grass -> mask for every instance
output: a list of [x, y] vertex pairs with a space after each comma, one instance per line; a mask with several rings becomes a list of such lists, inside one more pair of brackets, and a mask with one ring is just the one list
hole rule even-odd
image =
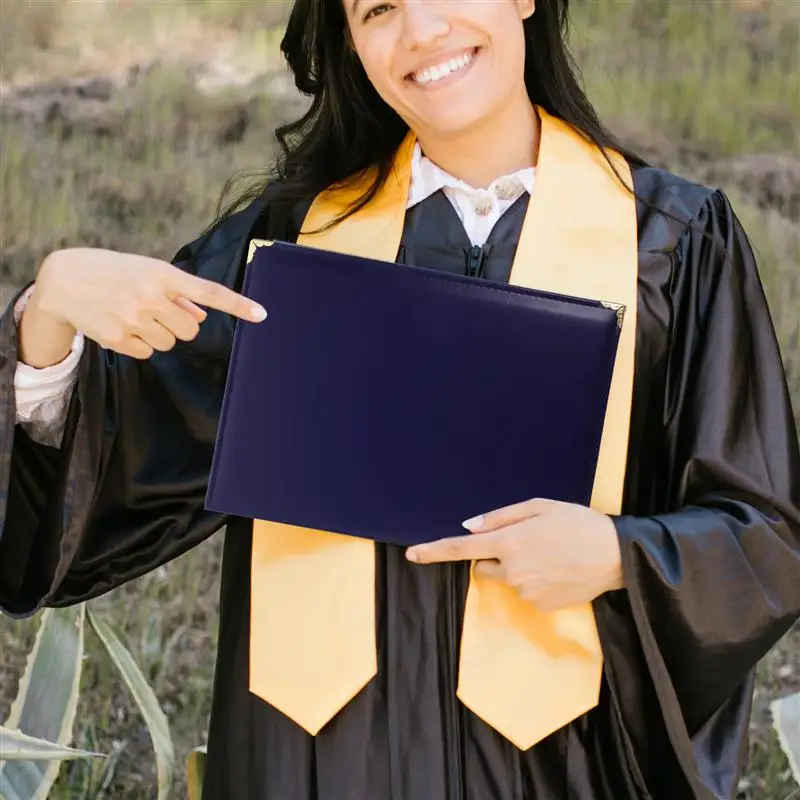
[[185, 64], [196, 59], [223, 60], [241, 70], [278, 66], [280, 57], [275, 46], [276, 35], [281, 35], [275, 24], [286, 18], [286, 5], [279, 0], [95, 0], [2, 0], [0, 32], [0, 80], [5, 84], [27, 85], [89, 73], [109, 74], [131, 63]]
[[576, 2], [574, 48], [579, 54], [590, 94], [609, 119], [643, 125], [672, 142], [688, 143], [712, 157], [758, 152], [782, 152], [800, 155], [800, 5], [792, 0], [683, 0], [679, 2]]
[[[270, 160], [274, 121], [290, 112], [290, 101], [269, 90], [269, 76], [278, 66], [275, 22], [286, 13], [282, 3], [223, 0], [108, 0], [104, 4], [76, 0], [4, 0], [0, 9], [0, 82], [4, 89], [66, 80], [81, 75], [122, 76], [132, 64], [150, 65], [145, 77], [87, 114], [62, 98], [64, 115], [48, 123], [6, 117], [0, 124], [0, 281], [13, 286], [32, 276], [44, 256], [54, 248], [79, 244], [137, 252], [167, 259], [211, 219], [224, 183], [233, 172], [261, 168]], [[768, 152], [800, 158], [800, 4], [789, 0], [576, 2], [574, 42], [593, 99], [617, 131], [679, 173], [699, 176], [708, 161]], [[177, 560], [95, 602], [118, 621], [168, 714], [180, 759], [205, 738], [216, 645], [217, 594], [222, 535]], [[154, 768], [147, 732], [107, 663], [91, 648], [85, 667], [77, 740], [93, 749], [121, 753], [106, 788], [96, 797], [135, 800], [153, 796]], [[796, 410], [800, 413], [800, 225], [774, 210], [763, 208], [732, 178], [724, 183], [756, 249], [778, 331]], [[786, 800], [796, 789], [770, 727], [765, 704], [777, 694], [800, 689], [800, 631], [793, 633], [760, 664], [748, 773], [742, 787], [741, 800]], [[5, 716], [36, 623], [0, 620], [0, 720]], [[197, 61], [203, 61], [211, 78], [268, 76], [249, 85], [209, 94], [191, 77]], [[74, 765], [63, 770], [53, 799], [89, 798], [86, 768]]]
[[258, 166], [256, 153], [269, 153], [270, 99], [266, 95], [246, 104], [234, 94], [208, 97], [196, 89], [186, 74], [169, 68], [156, 68], [131, 92], [104, 112], [104, 130], [100, 136], [78, 130], [68, 131], [64, 123], [54, 123], [44, 137], [28, 136], [27, 123], [6, 122], [4, 155], [0, 169], [0, 194], [15, 201], [4, 204], [0, 235], [2, 246], [0, 278], [20, 280], [33, 274], [37, 265], [51, 249], [78, 243], [127, 251], [145, 250], [150, 255], [169, 259], [181, 244], [196, 235], [200, 227], [212, 218], [221, 186], [233, 169]]

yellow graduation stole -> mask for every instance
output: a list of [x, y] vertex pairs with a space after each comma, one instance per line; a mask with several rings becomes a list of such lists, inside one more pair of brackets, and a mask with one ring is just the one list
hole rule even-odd
[[[253, 525], [251, 585], [250, 690], [315, 735], [376, 675], [375, 544], [367, 539], [258, 520]], [[635, 198], [621, 184], [600, 152], [567, 124], [537, 107], [542, 126], [536, 178], [509, 280], [516, 285], [626, 305], [590, 506], [607, 514], [620, 513], [626, 464], [634, 365], [638, 266]], [[597, 705], [602, 677], [602, 653], [591, 604], [545, 614], [506, 587], [470, 577], [462, 634], [457, 695], [464, 705], [524, 751]], [[394, 262], [403, 230], [415, 137], [410, 133], [399, 147], [391, 177], [369, 206], [323, 233], [300, 235], [299, 244]], [[363, 185], [321, 193], [308, 211], [304, 227], [315, 231], [339, 214], [363, 190]], [[620, 176], [632, 186], [628, 162], [613, 151], [610, 155]], [[260, 243], [251, 242], [250, 258]]]

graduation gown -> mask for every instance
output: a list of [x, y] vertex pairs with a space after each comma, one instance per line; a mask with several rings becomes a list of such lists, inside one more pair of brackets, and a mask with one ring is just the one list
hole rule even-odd
[[[399, 547], [377, 546], [378, 676], [314, 738], [248, 690], [250, 521], [207, 512], [203, 507], [235, 321], [212, 311], [195, 340], [141, 362], [87, 344], [61, 450], [36, 445], [14, 423], [13, 377], [18, 343], [10, 310], [0, 323], [0, 607], [13, 616], [93, 598], [181, 554], [227, 524], [221, 586], [220, 631], [203, 800], [612, 800], [733, 798], [744, 758], [755, 665], [800, 616], [800, 457], [784, 372], [753, 254], [725, 195], [651, 168], [634, 169], [639, 233], [639, 283], [635, 381], [623, 513], [614, 519], [621, 543], [626, 589], [599, 596], [594, 605], [605, 660], [600, 705], [523, 753], [466, 710], [455, 698], [459, 637], [468, 576], [468, 564], [411, 565]], [[398, 261], [507, 282], [527, 200], [524, 196], [501, 218], [484, 248], [473, 249], [452, 206], [440, 192], [408, 212]], [[184, 269], [238, 289], [250, 238], [292, 238], [296, 230], [270, 220], [269, 193], [217, 227], [210, 238], [184, 246], [173, 260]], [[481, 464], [465, 464], [462, 473], [441, 480], [480, 481]], [[479, 408], [476, 417], [501, 414], [503, 409]], [[656, 213], [647, 203], [666, 209], [681, 222]], [[294, 225], [302, 222], [307, 206], [297, 209]]]

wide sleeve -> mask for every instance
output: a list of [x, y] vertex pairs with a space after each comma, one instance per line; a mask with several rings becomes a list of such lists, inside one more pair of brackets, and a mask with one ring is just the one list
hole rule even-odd
[[[0, 610], [14, 616], [26, 616], [41, 607], [75, 603], [95, 597], [174, 558], [211, 535], [225, 523], [223, 517], [203, 509], [234, 329], [233, 318], [211, 310], [196, 339], [142, 361], [110, 352], [87, 340], [81, 357], [60, 448], [37, 444], [16, 421], [14, 378], [17, 362], [17, 329], [11, 304], [0, 321]], [[235, 283], [242, 254], [242, 242], [219, 242], [219, 236], [207, 244], [209, 255], [199, 259], [189, 245], [172, 262], [181, 268], [230, 286]]]
[[800, 459], [797, 433], [780, 352], [751, 246], [724, 193], [713, 192], [674, 254], [671, 312], [663, 419], [653, 419], [650, 432], [658, 439], [664, 485], [656, 491], [664, 500], [664, 514], [616, 517], [628, 594], [636, 628], [672, 740], [688, 771], [697, 797], [722, 797], [720, 786], [732, 777], [722, 773], [725, 732], [736, 726], [732, 717], [724, 718], [744, 698], [751, 671], [800, 616]]

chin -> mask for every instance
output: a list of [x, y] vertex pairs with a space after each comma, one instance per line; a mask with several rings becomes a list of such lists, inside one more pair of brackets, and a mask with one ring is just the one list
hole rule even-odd
[[483, 112], [473, 105], [467, 109], [452, 109], [448, 111], [440, 107], [431, 113], [415, 115], [416, 122], [410, 126], [416, 129], [423, 129], [429, 134], [441, 139], [453, 139], [478, 127], [489, 117], [491, 112], [487, 109]]

